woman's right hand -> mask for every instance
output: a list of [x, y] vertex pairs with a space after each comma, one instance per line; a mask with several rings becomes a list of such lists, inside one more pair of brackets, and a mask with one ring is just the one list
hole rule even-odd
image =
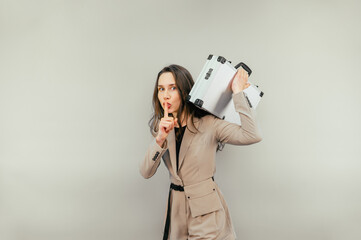
[[162, 147], [169, 133], [174, 127], [177, 123], [177, 118], [169, 117], [168, 114], [168, 106], [167, 102], [165, 102], [164, 115], [163, 119], [162, 117], [158, 128], [159, 129], [158, 134], [156, 138], [156, 141], [160, 147]]

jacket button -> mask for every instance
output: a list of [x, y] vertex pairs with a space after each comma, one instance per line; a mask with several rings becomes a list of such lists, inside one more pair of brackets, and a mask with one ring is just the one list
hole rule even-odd
[[190, 199], [189, 195], [188, 198], [189, 199]]

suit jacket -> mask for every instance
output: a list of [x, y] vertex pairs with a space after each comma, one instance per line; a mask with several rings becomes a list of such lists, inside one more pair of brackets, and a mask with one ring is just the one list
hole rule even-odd
[[[249, 106], [243, 92], [232, 95], [236, 110], [240, 114], [241, 126], [217, 118], [211, 115], [206, 116], [200, 119], [195, 118], [195, 127], [198, 129], [193, 128], [189, 119], [182, 141], [179, 154], [179, 170], [176, 169], [176, 150], [175, 135], [174, 128], [169, 134], [163, 148], [158, 145], [154, 138], [147, 150], [144, 159], [140, 165], [140, 173], [145, 178], [149, 178], [154, 175], [160, 163], [162, 158], [170, 174], [170, 179], [173, 184], [184, 186], [184, 192], [189, 210], [192, 218], [209, 213], [221, 208], [228, 210], [221, 193], [216, 185], [211, 179], [215, 172], [216, 164], [215, 165], [216, 150], [219, 142], [235, 145], [248, 145], [261, 141], [261, 136], [255, 120], [254, 112]], [[226, 218], [230, 218], [227, 210]], [[178, 219], [172, 219], [172, 223]], [[173, 232], [178, 230], [172, 229]]]

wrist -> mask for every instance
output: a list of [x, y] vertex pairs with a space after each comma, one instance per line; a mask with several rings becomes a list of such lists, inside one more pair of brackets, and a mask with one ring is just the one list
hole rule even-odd
[[248, 83], [241, 85], [237, 86], [232, 89], [233, 93], [236, 94], [243, 91], [245, 89], [249, 86], [249, 83]]
[[161, 147], [163, 147], [165, 140], [166, 139], [161, 139], [158, 135], [156, 138], [156, 143]]
[[233, 90], [233, 94], [237, 94], [243, 91], [243, 89], [242, 89], [238, 88], [240, 89], [235, 89]]

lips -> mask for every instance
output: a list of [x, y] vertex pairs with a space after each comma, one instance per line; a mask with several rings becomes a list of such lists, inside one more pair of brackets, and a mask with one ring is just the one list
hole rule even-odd
[[[168, 105], [168, 110], [171, 106], [171, 104], [170, 103], [166, 104]], [[165, 106], [165, 103], [162, 104]]]

